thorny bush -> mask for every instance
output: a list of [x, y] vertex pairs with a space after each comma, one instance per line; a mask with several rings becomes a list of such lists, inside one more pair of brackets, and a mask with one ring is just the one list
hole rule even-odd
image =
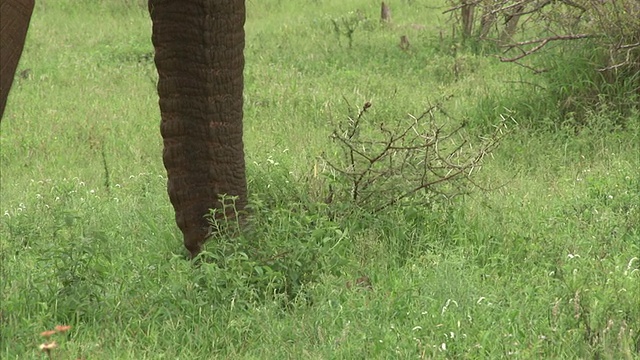
[[376, 213], [389, 207], [405, 204], [411, 199], [426, 203], [432, 203], [437, 200], [445, 200], [464, 193], [477, 186], [471, 178], [480, 168], [486, 156], [498, 146], [507, 129], [507, 123], [514, 119], [503, 117], [493, 133], [473, 141], [465, 129], [466, 121], [455, 123], [440, 103], [430, 106], [418, 116], [409, 115], [403, 119], [386, 119], [366, 118], [372, 103], [366, 102], [356, 114], [348, 116], [345, 122], [336, 125], [331, 137], [339, 149], [337, 156], [323, 155], [323, 159], [331, 171], [330, 195], [326, 202], [350, 202], [362, 209]]

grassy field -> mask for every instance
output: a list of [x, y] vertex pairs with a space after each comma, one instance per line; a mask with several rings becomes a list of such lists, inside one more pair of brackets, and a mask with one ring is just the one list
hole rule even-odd
[[[238, 238], [221, 237], [210, 242], [199, 267], [187, 261], [166, 193], [149, 19], [143, 1], [37, 1], [26, 46], [1, 127], [0, 249], [1, 253], [0, 357], [4, 359], [41, 359], [42, 332], [64, 324], [73, 328], [54, 337], [61, 346], [52, 353], [56, 359], [356, 359], [389, 358], [640, 359], [640, 116], [636, 109], [622, 115], [603, 106], [585, 113], [587, 126], [575, 131], [555, 106], [562, 102], [545, 91], [552, 82], [514, 65], [502, 64], [488, 52], [454, 42], [441, 4], [430, 1], [393, 1], [393, 25], [379, 25], [379, 1], [248, 1], [245, 89], [245, 145], [254, 226]], [[366, 117], [372, 122], [404, 119], [451, 95], [445, 105], [452, 117], [469, 121], [469, 136], [477, 137], [499, 122], [500, 115], [511, 116], [510, 131], [474, 179], [493, 191], [476, 190], [449, 203], [421, 203], [419, 199], [374, 215], [343, 203], [329, 209], [320, 201], [327, 189], [320, 155], [339, 153], [329, 138], [336, 122], [343, 121], [367, 101], [373, 104]], [[406, 35], [412, 45], [406, 52], [399, 48], [399, 36]]]

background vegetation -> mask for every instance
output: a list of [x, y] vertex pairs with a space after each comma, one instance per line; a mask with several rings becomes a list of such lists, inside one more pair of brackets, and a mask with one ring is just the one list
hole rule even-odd
[[[629, 83], [621, 84], [622, 104], [576, 93], [592, 84], [595, 57], [584, 58], [585, 52], [561, 50], [535, 55], [554, 71], [539, 76], [522, 67], [499, 62], [497, 49], [460, 39], [444, 11], [450, 6], [443, 1], [391, 1], [392, 22], [380, 24], [380, 3], [370, 0], [248, 1], [245, 84], [245, 137], [252, 210], [251, 227], [236, 238], [222, 234], [210, 242], [198, 264], [188, 263], [166, 194], [149, 18], [143, 1], [38, 1], [23, 56], [1, 129], [0, 312], [0, 356], [4, 359], [42, 359], [40, 332], [64, 324], [73, 328], [58, 335], [55, 359], [326, 358], [580, 358], [635, 359], [640, 357], [640, 116]], [[330, 187], [341, 190], [341, 178], [322, 160], [343, 154], [329, 135], [367, 102], [371, 103], [364, 120], [371, 124], [409, 119], [441, 101], [451, 122], [468, 122], [466, 137], [473, 144], [507, 118], [510, 130], [473, 179], [480, 187], [448, 200], [418, 194], [405, 203], [374, 213], [345, 200], [326, 202]]]

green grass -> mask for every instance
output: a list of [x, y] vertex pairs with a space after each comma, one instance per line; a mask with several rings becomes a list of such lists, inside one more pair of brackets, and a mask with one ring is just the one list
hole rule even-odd
[[[29, 69], [28, 76], [16, 78], [1, 129], [0, 248], [1, 253], [0, 356], [4, 359], [42, 359], [40, 332], [64, 323], [74, 327], [57, 339], [61, 346], [53, 358], [120, 359], [280, 358], [301, 359], [397, 358], [640, 359], [640, 118], [637, 112], [626, 115], [626, 129], [618, 129], [619, 114], [602, 107], [587, 113], [590, 126], [577, 131], [556, 118], [553, 99], [540, 105], [542, 90], [517, 84], [541, 81], [523, 69], [498, 62], [494, 57], [456, 45], [445, 18], [422, 2], [407, 1], [392, 3], [394, 26], [378, 26], [379, 3], [328, 1], [248, 1], [245, 109], [245, 140], [253, 216], [252, 227], [238, 238], [222, 237], [209, 243], [198, 267], [186, 260], [165, 187], [150, 28], [144, 2], [127, 1], [102, 3], [61, 1], [37, 3], [19, 71]], [[367, 117], [373, 122], [415, 114], [451, 94], [446, 106], [454, 117], [469, 119], [472, 134], [480, 133], [499, 121], [498, 114], [510, 114], [518, 122], [475, 179], [495, 191], [476, 191], [449, 204], [412, 204], [373, 216], [355, 208], [343, 213], [318, 201], [325, 190], [323, 181], [312, 174], [322, 152], [337, 153], [329, 138], [332, 126], [369, 100], [373, 105]], [[335, 33], [331, 19], [351, 19], [362, 19], [351, 40]], [[363, 276], [370, 278], [372, 289], [346, 285]], [[400, 35], [408, 35], [412, 47], [405, 53], [398, 47]]]

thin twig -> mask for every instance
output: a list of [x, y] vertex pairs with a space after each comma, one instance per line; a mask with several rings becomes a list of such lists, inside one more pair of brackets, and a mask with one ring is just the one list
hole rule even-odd
[[443, 14], [447, 14], [447, 13], [455, 11], [465, 7], [468, 6], [476, 5], [482, 3], [483, 0], [475, 0], [477, 1], [466, 3], [462, 3], [459, 5], [449, 8], [442, 13]]
[[523, 53], [515, 57], [510, 58], [502, 57], [499, 58], [501, 62], [515, 62], [538, 51], [550, 42], [553, 41], [564, 40], [562, 41], [571, 40], [576, 40], [580, 39], [591, 38], [595, 36], [588, 34], [577, 34], [575, 35], [561, 35], [549, 37], [548, 38], [532, 40], [515, 43], [507, 46], [507, 51], [520, 46], [533, 44], [538, 43], [540, 44], [531, 49], [526, 51], [520, 49]]

